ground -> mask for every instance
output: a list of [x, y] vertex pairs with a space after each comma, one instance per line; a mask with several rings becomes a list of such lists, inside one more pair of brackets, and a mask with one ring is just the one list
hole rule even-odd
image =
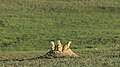
[[[25, 60], [8, 60], [0, 61], [0, 66], [7, 67], [13, 67], [11, 66], [17, 67], [15, 66], [19, 67], [22, 66], [22, 67], [26, 66], [24, 67], [49, 67], [47, 66], [52, 67], [54, 66], [57, 67], [55, 66], [60, 67], [119, 67], [120, 65], [119, 66], [120, 60], [120, 48], [116, 47], [117, 48], [91, 48], [79, 49], [75, 49], [74, 52], [75, 52], [81, 57], [73, 58], [75, 57], [71, 58], [73, 57], [68, 58], [70, 57], [64, 58], [66, 57], [62, 58], [40, 58], [39, 56], [45, 55], [44, 54], [48, 51], [23, 51], [25, 52], [21, 51], [17, 51], [13, 52], [5, 51], [4, 53], [0, 54], [0, 56], [12, 56], [21, 58], [25, 58]], [[27, 59], [29, 58], [34, 58], [32, 59]]]

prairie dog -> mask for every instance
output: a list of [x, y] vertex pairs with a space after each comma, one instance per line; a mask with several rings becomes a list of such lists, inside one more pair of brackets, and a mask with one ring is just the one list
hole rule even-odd
[[55, 48], [55, 44], [52, 40], [51, 45], [51, 50], [54, 50]]
[[64, 45], [63, 50], [63, 52], [67, 50], [68, 48], [69, 50], [70, 44], [73, 42], [69, 41], [68, 44]]
[[73, 42], [69, 41], [68, 44], [68, 48], [69, 48], [71, 43]]
[[62, 52], [63, 47], [60, 41], [61, 40], [56, 41], [58, 42], [58, 51], [61, 51]]

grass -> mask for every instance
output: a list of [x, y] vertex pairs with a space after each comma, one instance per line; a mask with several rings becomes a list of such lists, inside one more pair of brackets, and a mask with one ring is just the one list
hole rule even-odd
[[73, 50], [81, 57], [77, 58], [55, 58], [51, 59], [43, 58], [35, 58], [36, 56], [40, 56], [40, 54], [44, 54], [45, 52], [46, 51], [41, 52], [43, 51], [28, 51], [20, 52], [22, 51], [8, 52], [4, 52], [4, 54], [0, 54], [1, 55], [8, 56], [12, 55], [11, 56], [22, 58], [20, 57], [25, 58], [27, 58], [29, 55], [29, 57], [33, 57], [35, 59], [28, 60], [16, 61], [18, 60], [14, 61], [11, 60], [7, 61], [0, 61], [0, 66], [6, 67], [10, 66], [9, 67], [15, 66], [14, 67], [18, 66], [16, 67], [49, 67], [47, 66], [52, 67], [54, 66], [57, 67], [55, 66], [60, 67], [80, 67], [78, 66], [83, 67], [95, 67], [93, 66], [98, 67], [119, 67], [120, 60], [119, 47], [115, 48], [116, 47], [112, 48], [93, 48], [91, 49], [87, 48], [83, 49], [79, 49]]
[[[119, 31], [120, 25], [120, 5], [120, 1], [118, 0], [112, 1], [114, 0], [61, 0], [8, 0], [0, 0], [0, 56], [4, 56], [9, 58], [9, 56], [22, 57], [30, 56], [31, 57], [38, 56], [44, 54], [48, 50], [50, 45], [50, 41], [55, 41], [59, 39], [64, 43], [68, 42], [71, 39], [72, 43], [71, 47], [76, 53], [80, 55], [80, 58], [66, 58], [46, 59], [38, 59], [19, 61], [0, 61], [0, 66], [22, 66], [22, 67], [26, 66], [31, 67], [29, 66], [35, 65], [39, 67], [40, 65], [44, 67], [47, 66], [71, 66], [76, 65], [76, 67], [79, 66], [96, 67], [103, 66], [114, 67], [112, 66], [119, 67], [120, 60], [119, 59], [119, 49], [118, 45], [120, 45], [120, 29]], [[95, 50], [96, 47], [99, 50]]]

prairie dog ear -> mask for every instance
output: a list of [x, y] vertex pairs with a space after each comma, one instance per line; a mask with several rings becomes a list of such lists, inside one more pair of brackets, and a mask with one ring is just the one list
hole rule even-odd
[[71, 43], [73, 42], [69, 41], [68, 44], [68, 48], [69, 48]]
[[54, 50], [55, 48], [55, 44], [52, 40], [51, 42], [51, 46], [52, 44], [51, 49]]

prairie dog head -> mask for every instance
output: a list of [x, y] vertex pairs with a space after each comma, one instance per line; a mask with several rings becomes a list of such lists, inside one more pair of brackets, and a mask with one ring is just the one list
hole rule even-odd
[[61, 44], [60, 40], [57, 41], [59, 46], [60, 43]]

